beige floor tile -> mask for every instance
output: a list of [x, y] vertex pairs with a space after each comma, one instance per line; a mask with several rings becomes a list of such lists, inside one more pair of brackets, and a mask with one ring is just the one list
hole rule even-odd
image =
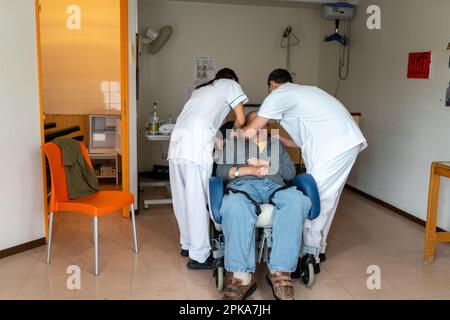
[[357, 257], [349, 253], [350, 254], [342, 254], [338, 256], [333, 257], [327, 260], [321, 267], [325, 271], [334, 278], [338, 278], [359, 277], [365, 276], [367, 271], [368, 263], [364, 261], [361, 257]]
[[143, 272], [137, 272], [133, 273], [132, 278], [132, 286], [133, 290], [140, 289], [145, 289], [152, 288], [153, 285], [158, 285], [173, 284], [180, 284], [182, 288], [184, 285], [184, 280], [182, 275], [179, 269], [175, 267], [150, 267], [147, 271]]
[[441, 272], [445, 271], [450, 270], [450, 260], [447, 261], [447, 263], [424, 263], [423, 252], [419, 253], [413, 253], [399, 254], [398, 256], [416, 268], [420, 272], [427, 274], [432, 274], [437, 272]]
[[25, 282], [27, 277], [25, 276], [18, 277], [16, 276], [12, 276], [14, 277], [10, 277], [6, 278], [7, 277], [0, 278], [0, 300], [11, 300], [15, 299], [16, 296], [22, 287]]
[[223, 293], [219, 292], [216, 288], [214, 284], [213, 286], [186, 286], [187, 299], [192, 300], [218, 300], [222, 299]]
[[68, 289], [66, 284], [67, 278], [66, 276], [35, 276], [33, 277], [28, 277], [21, 288], [16, 296], [16, 299], [21, 300], [39, 300], [66, 299], [70, 299], [74, 296], [74, 291]]
[[36, 248], [29, 250], [25, 252], [24, 253], [37, 260], [41, 261], [45, 259], [47, 252], [47, 246], [45, 245], [43, 245]]
[[367, 278], [362, 277], [360, 278], [342, 278], [337, 280], [342, 286], [344, 288], [357, 299], [362, 300], [403, 300], [408, 298], [402, 292], [396, 288], [387, 280], [382, 277], [381, 280], [381, 289], [374, 289], [370, 290], [367, 286]]
[[[67, 275], [67, 270], [70, 266], [75, 265], [81, 268], [82, 272], [91, 272], [92, 270], [91, 266], [83, 265], [85, 264], [80, 263], [79, 259], [75, 259], [68, 257], [54, 257], [49, 265], [46, 264], [45, 259], [39, 260], [31, 271], [29, 275], [31, 277], [58, 276], [62, 277]], [[89, 269], [85, 268], [89, 267]]]
[[185, 267], [185, 263], [182, 263], [181, 273], [184, 282], [187, 287], [192, 286], [214, 286], [215, 284], [213, 276], [213, 271], [211, 270], [190, 270]]
[[133, 292], [132, 297], [133, 300], [185, 300], [189, 299], [186, 294], [184, 288], [179, 288], [175, 286], [171, 285], [167, 285], [167, 287], [159, 289], [158, 287], [154, 287], [146, 289], [140, 289]]
[[312, 288], [308, 288], [298, 283], [295, 284], [295, 294], [296, 300], [354, 300], [355, 298], [336, 280], [324, 280], [322, 281], [318, 279], [315, 283]]
[[31, 271], [37, 262], [37, 260], [25, 253], [20, 253], [20, 254], [0, 259], [0, 279], [4, 278], [17, 277], [28, 276]]
[[439, 271], [431, 273], [430, 274], [430, 275], [433, 279], [437, 281], [441, 284], [450, 289], [450, 271], [448, 268], [447, 271]]
[[[129, 220], [124, 219], [119, 212], [100, 219], [100, 277], [95, 277], [92, 272], [93, 266], [92, 221], [89, 217], [74, 213], [56, 215], [51, 266], [45, 265], [46, 245], [21, 254], [0, 260], [0, 299], [81, 299], [91, 300], [156, 299], [220, 299], [223, 295], [217, 291], [211, 270], [195, 271], [186, 269], [187, 258], [180, 257], [179, 231], [171, 206], [153, 206], [146, 210], [142, 210], [137, 217], [140, 251], [138, 255], [132, 252], [131, 228]], [[321, 270], [312, 288], [306, 288], [299, 279], [294, 281], [297, 300], [324, 299], [450, 299], [450, 244], [437, 244], [434, 263], [423, 264], [423, 251], [424, 229], [400, 216], [349, 191], [344, 191], [328, 240], [327, 259], [321, 266]], [[258, 288], [249, 300], [274, 299], [270, 288], [265, 281], [266, 265], [258, 265], [255, 277]], [[378, 265], [381, 269], [382, 289], [374, 291], [366, 289], [367, 269], [368, 265]], [[66, 270], [71, 264], [81, 267], [81, 290], [68, 290], [66, 286], [67, 277]]]
[[450, 289], [440, 282], [436, 280], [431, 276], [423, 273], [416, 273], [411, 274], [397, 275], [384, 275], [383, 278], [390, 282], [390, 283], [404, 294], [410, 299], [427, 299], [441, 296], [445, 296], [450, 295]]
[[111, 271], [109, 272], [101, 272], [99, 276], [94, 276], [93, 272], [83, 272], [81, 278], [81, 290], [74, 290], [74, 296], [93, 296], [97, 297], [120, 296], [131, 296], [132, 290], [132, 274], [128, 272], [115, 272]]
[[365, 255], [360, 258], [369, 266], [373, 266], [372, 265], [380, 267], [381, 275], [392, 274], [397, 274], [414, 273], [418, 271], [416, 267], [415, 267], [407, 261], [396, 255], [392, 254], [385, 254], [381, 255], [375, 255], [369, 256]]

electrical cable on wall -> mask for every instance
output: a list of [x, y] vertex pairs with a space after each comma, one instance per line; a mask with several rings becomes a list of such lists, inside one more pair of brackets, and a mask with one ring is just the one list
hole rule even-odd
[[350, 60], [350, 47], [351, 25], [351, 21], [347, 21], [346, 31], [346, 35], [345, 33], [344, 37], [346, 40], [347, 45], [341, 47], [340, 52], [338, 72], [338, 80], [336, 88], [334, 94], [335, 98], [337, 96], [340, 86], [341, 81], [347, 80], [349, 76]]
[[288, 25], [290, 26], [287, 26], [283, 33], [283, 34], [280, 45], [281, 48], [286, 48], [287, 53], [286, 54], [286, 70], [287, 70], [292, 73], [293, 77], [295, 74], [291, 72], [291, 49], [292, 47], [300, 44], [300, 40], [298, 38], [292, 31], [292, 26]]

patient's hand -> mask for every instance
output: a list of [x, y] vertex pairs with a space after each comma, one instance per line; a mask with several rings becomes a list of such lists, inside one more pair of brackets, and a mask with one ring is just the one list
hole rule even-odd
[[255, 171], [256, 174], [254, 175], [260, 178], [267, 176], [269, 174], [269, 170], [268, 167], [253, 167]]
[[253, 158], [249, 158], [247, 161], [248, 165], [252, 167], [262, 167], [269, 168], [270, 166], [270, 165], [269, 161], [262, 159]]

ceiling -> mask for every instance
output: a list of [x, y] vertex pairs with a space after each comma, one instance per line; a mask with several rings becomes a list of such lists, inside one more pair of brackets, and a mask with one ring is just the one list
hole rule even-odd
[[245, 5], [272, 6], [279, 7], [307, 8], [319, 8], [322, 4], [332, 2], [346, 2], [357, 5], [361, 0], [340, 0], [342, 1], [334, 0], [164, 0], [167, 1], [176, 1], [191, 2], [214, 3], [226, 4]]

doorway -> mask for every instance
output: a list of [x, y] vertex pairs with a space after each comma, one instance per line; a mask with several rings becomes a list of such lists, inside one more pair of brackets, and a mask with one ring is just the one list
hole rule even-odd
[[[107, 4], [102, 0], [36, 0], [36, 15], [40, 87], [42, 143], [49, 142], [59, 137], [71, 138], [83, 142], [87, 147], [102, 190], [120, 190], [129, 191], [129, 143], [128, 120], [128, 0], [109, 0]], [[44, 186], [44, 202], [46, 208], [50, 189], [50, 174], [43, 156]], [[129, 210], [124, 210], [123, 215], [129, 217]], [[47, 226], [48, 213], [46, 209], [45, 224]]]

